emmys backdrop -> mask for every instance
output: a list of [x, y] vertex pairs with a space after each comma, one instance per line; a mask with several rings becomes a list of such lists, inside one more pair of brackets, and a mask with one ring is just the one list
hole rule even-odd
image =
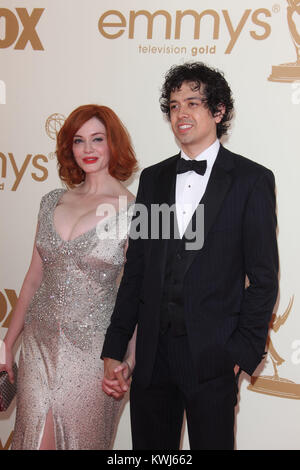
[[[300, 37], [300, 2], [295, 0], [160, 0], [88, 0], [2, 0], [0, 6], [0, 215], [1, 219], [0, 274], [0, 340], [5, 336], [31, 256], [40, 200], [45, 193], [62, 185], [57, 175], [55, 155], [55, 136], [68, 113], [81, 104], [96, 103], [109, 106], [118, 114], [130, 132], [141, 169], [172, 155], [178, 150], [169, 125], [161, 114], [158, 101], [164, 74], [171, 65], [191, 61], [203, 61], [222, 70], [231, 86], [235, 100], [235, 116], [229, 134], [223, 142], [228, 148], [272, 169], [277, 182], [278, 238], [280, 254], [280, 293], [270, 327], [267, 358], [251, 378], [242, 373], [236, 417], [236, 449], [300, 449], [300, 387], [299, 250], [300, 226], [296, 201], [299, 193]], [[128, 398], [120, 419], [114, 449], [131, 449], [131, 441]], [[8, 449], [11, 442], [15, 413], [15, 401], [8, 411], [0, 415], [0, 449]], [[183, 449], [189, 449], [186, 426], [183, 436]], [[128, 187], [136, 194], [138, 174]]]

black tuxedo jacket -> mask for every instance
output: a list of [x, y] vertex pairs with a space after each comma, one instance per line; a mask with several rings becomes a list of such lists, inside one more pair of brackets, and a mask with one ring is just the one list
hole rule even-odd
[[[231, 371], [236, 363], [251, 375], [263, 357], [270, 319], [278, 292], [278, 259], [276, 235], [276, 206], [274, 188], [274, 177], [271, 171], [252, 161], [231, 152], [221, 146], [210, 176], [206, 191], [201, 201], [204, 206], [204, 243], [202, 248], [186, 255], [183, 267], [184, 272], [183, 295], [185, 321], [190, 348], [200, 381], [208, 380]], [[129, 341], [138, 323], [135, 378], [142, 386], [147, 386], [151, 380], [159, 335], [161, 298], [163, 289], [167, 249], [167, 241], [160, 239], [143, 239], [129, 240], [126, 263], [110, 325], [107, 331], [102, 356], [122, 360]], [[136, 202], [147, 206], [151, 223], [151, 204], [175, 203], [176, 164], [179, 154], [142, 171]], [[245, 289], [246, 274], [249, 281]]]

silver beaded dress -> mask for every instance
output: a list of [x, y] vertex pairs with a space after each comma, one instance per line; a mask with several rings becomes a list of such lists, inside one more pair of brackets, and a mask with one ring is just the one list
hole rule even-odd
[[100, 357], [105, 333], [109, 324], [117, 293], [117, 280], [124, 264], [124, 250], [130, 222], [131, 204], [116, 214], [105, 218], [94, 228], [70, 241], [63, 241], [55, 229], [53, 219], [54, 210], [65, 190], [56, 188], [42, 198], [39, 214], [36, 244], [43, 263], [43, 279], [29, 306], [25, 320], [19, 364], [16, 421], [12, 445], [12, 449], [39, 449], [48, 411], [52, 409], [56, 445], [56, 449], [109, 449], [115, 430], [121, 403], [108, 396], [102, 391], [101, 384], [103, 376], [103, 362]]

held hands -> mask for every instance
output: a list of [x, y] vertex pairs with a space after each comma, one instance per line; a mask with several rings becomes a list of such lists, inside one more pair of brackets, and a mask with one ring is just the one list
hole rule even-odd
[[5, 342], [0, 341], [0, 372], [4, 371], [8, 373], [9, 381], [14, 384], [14, 374], [12, 369], [13, 363], [13, 354], [11, 349], [6, 346]]
[[[102, 383], [102, 389], [107, 395], [112, 396], [116, 399], [121, 399], [125, 394], [128, 390], [131, 382], [132, 369], [129, 364], [126, 360], [122, 362], [109, 358], [104, 358], [104, 377]], [[240, 369], [239, 365], [235, 364], [234, 371], [235, 376], [237, 375]], [[0, 369], [1, 371], [1, 364]]]
[[112, 396], [116, 399], [121, 399], [125, 394], [129, 388], [131, 380], [132, 371], [130, 366], [128, 362], [126, 361], [121, 362], [113, 359], [108, 358], [104, 358], [104, 377], [102, 383], [102, 389], [107, 395]]

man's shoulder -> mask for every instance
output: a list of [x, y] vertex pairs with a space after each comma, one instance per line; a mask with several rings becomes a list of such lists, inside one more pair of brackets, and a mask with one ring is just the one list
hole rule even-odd
[[150, 166], [143, 169], [142, 171], [142, 175], [147, 177], [150, 176], [154, 176], [166, 167], [167, 167], [171, 164], [178, 158], [179, 154], [177, 153], [178, 154], [172, 156]]
[[223, 156], [232, 160], [235, 167], [238, 172], [242, 174], [244, 173], [248, 175], [258, 176], [261, 175], [273, 175], [272, 171], [268, 168], [260, 163], [242, 155], [233, 152], [224, 147], [220, 147], [222, 148]]

